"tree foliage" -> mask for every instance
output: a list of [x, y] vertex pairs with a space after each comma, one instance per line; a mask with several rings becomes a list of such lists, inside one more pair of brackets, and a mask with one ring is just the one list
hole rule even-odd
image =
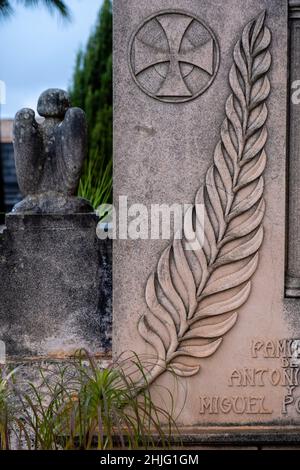
[[111, 0], [104, 0], [97, 19], [96, 24], [89, 38], [86, 48], [78, 52], [70, 93], [72, 104], [81, 108], [86, 112], [88, 124], [88, 157], [86, 161], [79, 189], [80, 195], [89, 199], [96, 207], [100, 202], [104, 203], [111, 199], [111, 183], [112, 177], [111, 173], [112, 161], [112, 9]]
[[[63, 0], [19, 0], [17, 1], [27, 7], [33, 7], [43, 5], [52, 13], [56, 10], [64, 19], [70, 19], [70, 12], [66, 4]], [[0, 0], [0, 16], [8, 16], [14, 12], [13, 3], [9, 0]]]

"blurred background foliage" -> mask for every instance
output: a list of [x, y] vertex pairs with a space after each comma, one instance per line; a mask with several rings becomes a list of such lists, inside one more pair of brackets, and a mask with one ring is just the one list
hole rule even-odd
[[[22, 4], [27, 7], [33, 7], [43, 5], [52, 13], [56, 10], [63, 18], [68, 19], [71, 17], [70, 12], [67, 6], [63, 0], [18, 0], [18, 3]], [[10, 0], [0, 0], [0, 16], [8, 16], [14, 13], [14, 2]]]
[[112, 203], [112, 7], [111, 0], [104, 0], [97, 19], [94, 29], [91, 34], [85, 49], [79, 50], [71, 85], [69, 91], [71, 98], [72, 105], [82, 108], [86, 113], [88, 125], [88, 154], [85, 163], [79, 187], [79, 195], [91, 201], [95, 209], [101, 204]]

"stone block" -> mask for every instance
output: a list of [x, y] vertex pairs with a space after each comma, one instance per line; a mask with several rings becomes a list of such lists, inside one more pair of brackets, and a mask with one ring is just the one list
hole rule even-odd
[[111, 250], [107, 242], [98, 240], [96, 236], [96, 227], [98, 220], [95, 214], [56, 215], [8, 214], [6, 218], [6, 228], [3, 235], [1, 250], [0, 288], [1, 308], [0, 340], [5, 341], [8, 356], [20, 358], [45, 356], [56, 358], [68, 356], [79, 348], [85, 348], [96, 355], [109, 348], [109, 324], [111, 316], [111, 307], [110, 302], [111, 292], [110, 265]]

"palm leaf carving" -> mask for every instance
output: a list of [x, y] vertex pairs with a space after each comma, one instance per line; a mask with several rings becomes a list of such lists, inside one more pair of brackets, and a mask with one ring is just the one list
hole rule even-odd
[[[171, 368], [178, 376], [191, 376], [199, 372], [201, 359], [210, 356], [219, 348], [223, 337], [235, 324], [238, 316], [237, 311], [247, 300], [251, 290], [251, 278], [258, 265], [258, 252], [263, 240], [262, 222], [265, 209], [263, 197], [264, 184], [263, 175], [266, 163], [265, 145], [267, 138], [266, 122], [268, 113], [266, 103], [270, 90], [270, 85], [267, 74], [271, 64], [271, 56], [268, 50], [271, 39], [270, 31], [265, 25], [265, 11], [245, 26], [241, 39], [234, 48], [233, 56], [234, 62], [229, 74], [229, 80], [232, 92], [226, 102], [225, 109], [226, 116], [221, 127], [221, 138], [215, 148], [213, 165], [207, 171], [204, 184], [197, 192], [193, 210], [199, 226], [201, 222], [196, 209], [198, 204], [202, 204], [204, 209], [204, 227], [199, 227], [204, 233], [204, 242], [201, 249], [186, 250], [189, 237], [186, 231], [182, 240], [175, 239], [161, 254], [155, 273], [151, 274], [146, 285], [145, 298], [149, 311], [141, 317], [138, 326], [139, 334], [154, 348], [158, 361], [149, 373], [147, 379], [150, 383], [166, 370]], [[196, 237], [200, 240], [200, 230], [196, 231]]]

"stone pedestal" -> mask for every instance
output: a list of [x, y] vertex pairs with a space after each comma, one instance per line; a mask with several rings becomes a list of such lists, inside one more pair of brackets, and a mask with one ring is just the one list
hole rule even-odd
[[79, 348], [85, 348], [95, 355], [102, 353], [109, 342], [100, 326], [109, 322], [110, 310], [110, 301], [109, 246], [104, 242], [100, 242], [96, 236], [97, 217], [94, 213], [88, 214], [58, 215], [42, 215], [8, 214], [6, 218], [6, 225], [0, 249], [0, 297], [1, 301], [0, 312], [0, 339], [5, 342], [8, 356], [17, 358], [36, 357], [61, 358], [70, 355]]

